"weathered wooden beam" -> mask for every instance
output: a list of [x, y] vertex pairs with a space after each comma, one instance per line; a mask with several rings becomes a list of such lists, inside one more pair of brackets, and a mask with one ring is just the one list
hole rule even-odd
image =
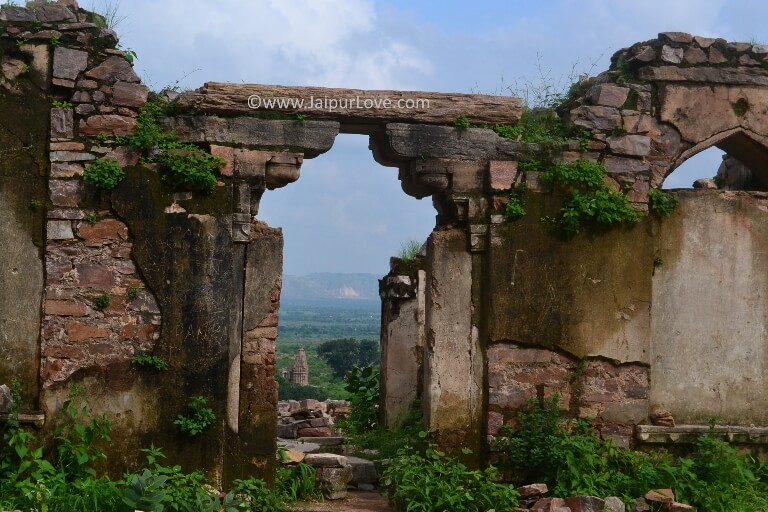
[[469, 94], [454, 94], [427, 92], [369, 90], [311, 87], [296, 87], [250, 84], [238, 84], [209, 82], [198, 90], [184, 93], [178, 97], [177, 106], [182, 112], [193, 111], [200, 113], [227, 116], [257, 115], [268, 113], [304, 116], [313, 119], [334, 119], [344, 124], [367, 125], [379, 125], [392, 122], [451, 125], [464, 115], [471, 124], [498, 124], [515, 123], [520, 119], [523, 105], [522, 100], [516, 97]]

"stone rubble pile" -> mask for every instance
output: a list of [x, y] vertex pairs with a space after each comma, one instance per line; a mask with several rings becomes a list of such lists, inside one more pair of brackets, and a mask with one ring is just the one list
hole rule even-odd
[[[532, 484], [517, 488], [520, 495], [520, 506], [514, 512], [623, 512], [627, 510], [622, 500], [617, 497], [611, 497], [601, 498], [593, 496], [567, 497], [569, 498], [547, 497], [548, 489], [547, 484]], [[648, 512], [652, 511], [667, 512], [686, 512], [695, 511], [695, 507], [685, 504], [676, 502], [673, 491], [669, 489], [658, 489], [649, 491], [644, 498], [638, 498], [630, 507], [630, 512]]]
[[342, 400], [327, 400], [323, 402], [311, 399], [298, 401], [292, 400], [278, 402], [278, 437], [285, 439], [328, 437], [333, 435], [333, 427], [336, 420], [346, 417], [349, 411], [350, 402]]

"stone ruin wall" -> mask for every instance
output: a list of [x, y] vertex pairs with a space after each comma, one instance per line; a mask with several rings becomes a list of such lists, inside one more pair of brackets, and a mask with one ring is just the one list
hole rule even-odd
[[[567, 243], [544, 232], [538, 220], [558, 202], [533, 172], [519, 173], [517, 163], [538, 148], [499, 137], [488, 129], [445, 127], [465, 112], [474, 124], [515, 122], [521, 112], [520, 100], [466, 95], [453, 97], [452, 109], [384, 118], [375, 112], [298, 122], [255, 118], [242, 100], [261, 86], [210, 84], [176, 99], [177, 114], [162, 121], [183, 139], [227, 160], [214, 195], [167, 192], [153, 167], [139, 164], [138, 156], [117, 137], [131, 133], [148, 94], [111, 32], [100, 28], [69, 0], [34, 10], [4, 6], [1, 13], [2, 83], [0, 128], [0, 204], [11, 220], [2, 233], [19, 249], [3, 257], [0, 274], [9, 285], [0, 297], [3, 324], [19, 335], [4, 340], [4, 350], [18, 356], [3, 363], [2, 376], [23, 375], [26, 410], [43, 413], [49, 433], [70, 381], [84, 384], [95, 411], [111, 413], [120, 450], [114, 467], [133, 462], [149, 440], [186, 466], [204, 467], [227, 481], [254, 472], [268, 477], [272, 470], [278, 414], [274, 370], [282, 263], [282, 233], [254, 220], [262, 194], [297, 180], [302, 162], [328, 151], [339, 131], [369, 135], [375, 161], [396, 168], [405, 192], [417, 198], [432, 196], [438, 219], [423, 260], [413, 269], [396, 262], [382, 285], [382, 314], [385, 422], [395, 425], [413, 397], [421, 398], [426, 423], [444, 446], [467, 446], [486, 455], [485, 435], [494, 435], [528, 399], [560, 394], [572, 414], [597, 420], [601, 433], [625, 445], [668, 433], [641, 433], [654, 407], [663, 406], [682, 423], [700, 423], [713, 413], [736, 425], [768, 425], [760, 391], [764, 386], [764, 273], [766, 197], [757, 193], [712, 191], [680, 192], [681, 204], [668, 220], [646, 217], [635, 227], [579, 235]], [[645, 213], [649, 190], [694, 153], [715, 144], [747, 165], [760, 180], [767, 161], [768, 48], [668, 33], [617, 53], [611, 69], [586, 85], [563, 115], [568, 123], [591, 132], [586, 154], [575, 143], [559, 156], [604, 162], [612, 185]], [[172, 423], [192, 395], [209, 396], [220, 422], [198, 440], [181, 439]], [[97, 193], [82, 185], [83, 167], [105, 154], [127, 167], [126, 178], [112, 193]], [[528, 185], [528, 216], [513, 225], [499, 214], [510, 191], [523, 180]], [[131, 357], [145, 351], [167, 358], [172, 370], [158, 375], [130, 364]], [[101, 311], [93, 300], [106, 292], [111, 304]], [[654, 269], [657, 256], [666, 264]]]

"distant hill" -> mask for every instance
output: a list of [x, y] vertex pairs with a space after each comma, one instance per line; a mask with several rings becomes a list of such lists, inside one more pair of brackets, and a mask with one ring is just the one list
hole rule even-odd
[[345, 301], [379, 301], [378, 290], [378, 280], [381, 276], [374, 274], [357, 273], [353, 274], [329, 273], [316, 273], [303, 276], [283, 275], [283, 285], [281, 297], [281, 301], [294, 301], [339, 299]]

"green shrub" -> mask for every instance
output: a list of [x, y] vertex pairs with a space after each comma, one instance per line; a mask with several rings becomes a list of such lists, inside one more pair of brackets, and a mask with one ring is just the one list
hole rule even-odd
[[145, 367], [152, 368], [159, 371], [165, 371], [169, 369], [169, 364], [161, 357], [149, 354], [139, 354], [141, 355], [134, 356], [131, 360], [132, 363]]
[[464, 130], [470, 128], [471, 126], [468, 116], [465, 114], [463, 114], [457, 118], [454, 122], [454, 126], [455, 128]]
[[110, 190], [116, 187], [124, 178], [124, 173], [118, 163], [114, 160], [105, 159], [101, 158], [96, 160], [84, 169], [83, 179], [85, 183], [101, 190]]
[[514, 222], [525, 216], [526, 212], [523, 200], [523, 194], [521, 190], [514, 190], [509, 194], [509, 199], [504, 208], [504, 216], [507, 221]]
[[[518, 493], [514, 487], [498, 483], [498, 474], [492, 467], [483, 471], [477, 470], [470, 470], [463, 464], [445, 454], [430, 444], [422, 456], [409, 447], [401, 449], [397, 458], [388, 465], [382, 476], [382, 484], [395, 507], [396, 511], [421, 512], [440, 512], [448, 510], [452, 512], [483, 512], [491, 510], [513, 510], [518, 504]], [[472, 452], [464, 450], [465, 455]]]
[[649, 192], [649, 209], [652, 213], [661, 217], [668, 217], [679, 203], [679, 198], [675, 195], [663, 191], [659, 189], [651, 189]]
[[624, 194], [610, 190], [605, 182], [606, 173], [603, 165], [583, 158], [572, 162], [557, 162], [541, 175], [541, 181], [564, 191], [566, 198], [560, 210], [559, 218], [553, 220], [554, 226], [566, 236], [572, 236], [580, 232], [585, 225], [606, 226], [621, 224], [633, 224], [640, 220], [640, 213], [633, 208]]
[[168, 149], [162, 150], [157, 158], [163, 180], [172, 190], [193, 191], [200, 191], [210, 193], [214, 191], [218, 180], [212, 172], [222, 169], [226, 163], [221, 158], [212, 155], [194, 146], [187, 146], [179, 149]]
[[347, 373], [345, 378], [347, 382], [345, 390], [351, 393], [350, 401], [351, 405], [349, 416], [339, 424], [345, 433], [357, 434], [375, 429], [378, 424], [378, 411], [380, 387], [379, 382], [379, 373], [377, 368], [369, 366], [364, 368], [355, 368]]
[[316, 473], [313, 467], [304, 463], [287, 466], [278, 466], [276, 471], [275, 490], [288, 501], [295, 502], [300, 500], [321, 498], [322, 494], [316, 485], [315, 475]]
[[110, 296], [107, 294], [102, 294], [97, 296], [92, 300], [97, 309], [102, 310], [108, 307], [110, 303]]
[[768, 510], [768, 479], [757, 477], [762, 467], [750, 457], [738, 453], [736, 449], [711, 435], [699, 439], [693, 458], [674, 458], [667, 452], [638, 452], [617, 447], [599, 438], [589, 423], [568, 419], [560, 408], [559, 397], [555, 396], [541, 404], [532, 399], [518, 414], [518, 426], [515, 430], [505, 425], [494, 443], [494, 448], [499, 450], [499, 465], [518, 483], [543, 482], [549, 485], [554, 495], [567, 496], [578, 495], [619, 496], [629, 503], [654, 488], [672, 488], [679, 501], [687, 502], [704, 510], [753, 511]]
[[201, 433], [215, 422], [216, 417], [212, 409], [207, 406], [208, 401], [204, 396], [193, 396], [188, 406], [192, 414], [189, 416], [179, 414], [174, 423], [179, 426], [181, 431], [193, 437]]

